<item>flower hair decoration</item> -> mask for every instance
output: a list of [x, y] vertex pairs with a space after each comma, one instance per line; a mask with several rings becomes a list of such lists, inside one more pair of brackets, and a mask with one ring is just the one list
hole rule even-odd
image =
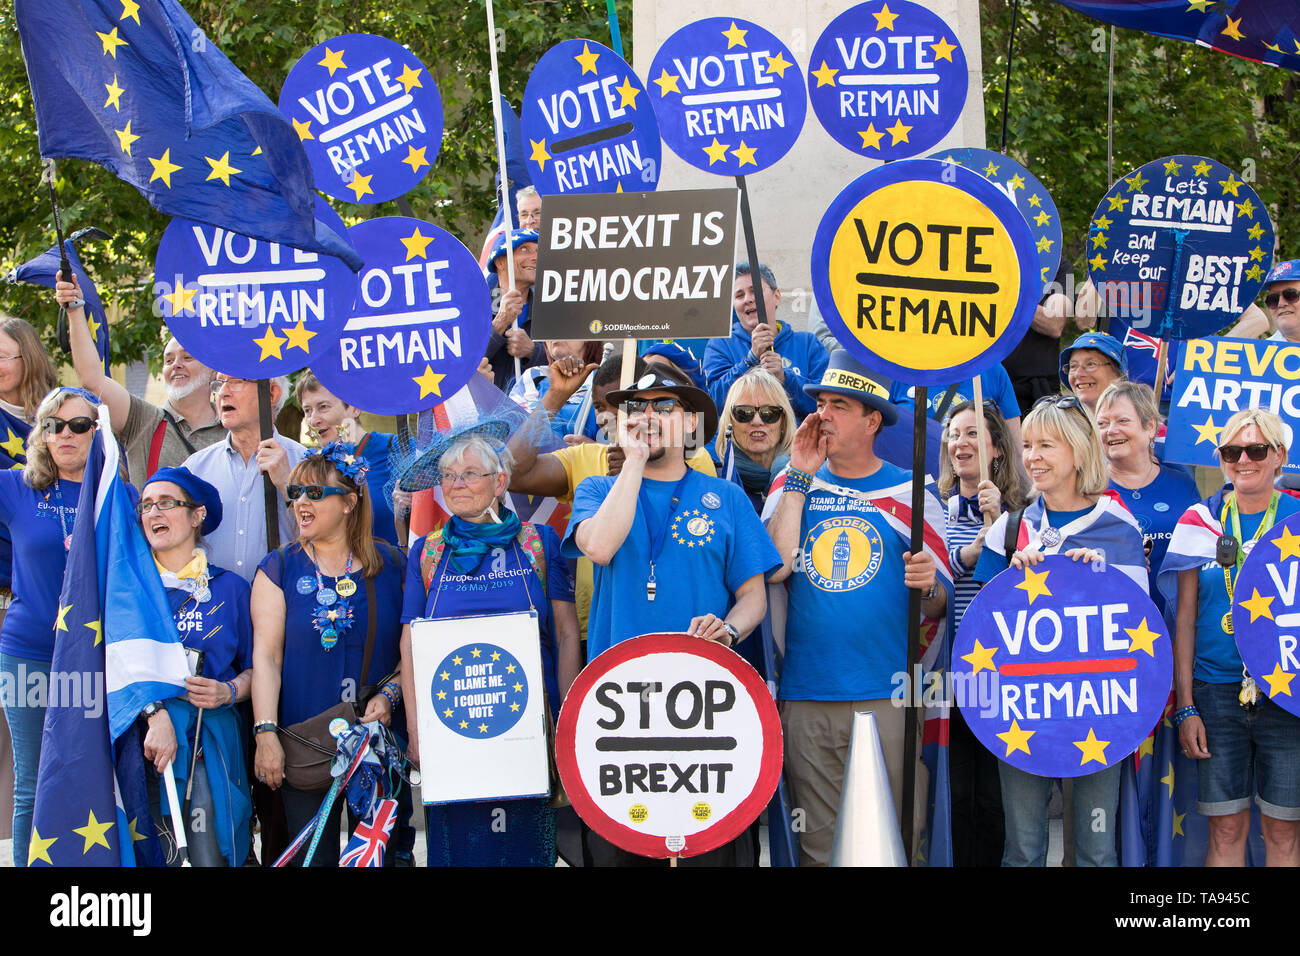
[[320, 450], [318, 454], [336, 467], [338, 471], [354, 483], [359, 489], [364, 488], [369, 467], [364, 457], [358, 454], [355, 445], [343, 442], [332, 442]]

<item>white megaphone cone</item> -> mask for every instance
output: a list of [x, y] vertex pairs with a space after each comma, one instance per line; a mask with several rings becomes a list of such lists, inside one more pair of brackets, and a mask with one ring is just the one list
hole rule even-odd
[[846, 766], [830, 859], [830, 866], [908, 866], [874, 714], [860, 711], [854, 715], [849, 755]]

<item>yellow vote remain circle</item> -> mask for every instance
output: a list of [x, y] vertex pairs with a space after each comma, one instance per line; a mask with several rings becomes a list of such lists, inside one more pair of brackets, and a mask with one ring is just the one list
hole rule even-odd
[[860, 517], [836, 517], [822, 521], [810, 529], [804, 541], [802, 556], [803, 569], [812, 583], [821, 590], [843, 592], [854, 590], [868, 583], [878, 571], [883, 558], [883, 543], [880, 535], [870, 522]]
[[913, 385], [947, 385], [974, 376], [1008, 356], [1028, 330], [1039, 295], [1038, 258], [1031, 231], [1015, 204], [998, 187], [971, 170], [932, 160], [912, 160], [888, 164], [859, 177], [831, 204], [819, 225], [813, 247], [812, 270], [818, 305], [839, 342], [869, 367]]

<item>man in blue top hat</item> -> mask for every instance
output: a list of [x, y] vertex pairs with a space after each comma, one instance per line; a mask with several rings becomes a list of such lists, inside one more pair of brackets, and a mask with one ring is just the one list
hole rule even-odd
[[1267, 278], [1265, 302], [1277, 331], [1268, 338], [1277, 341], [1300, 342], [1300, 259], [1294, 259], [1275, 264]]
[[[517, 229], [508, 236], [502, 235], [493, 246], [489, 265], [497, 273], [499, 289], [504, 290], [496, 306], [490, 338], [485, 355], [492, 367], [495, 386], [507, 392], [515, 373], [514, 359], [519, 358], [521, 370], [532, 366], [546, 364], [546, 355], [542, 343], [533, 341], [529, 334], [531, 326], [530, 304], [536, 272], [538, 233], [531, 229]], [[514, 267], [514, 286], [509, 287], [506, 254], [512, 255]]]
[[1128, 365], [1124, 347], [1116, 338], [1105, 333], [1090, 331], [1082, 334], [1061, 353], [1059, 371], [1061, 381], [1094, 413], [1097, 400], [1109, 384], [1128, 377]]
[[776, 480], [763, 513], [769, 533], [784, 563], [768, 582], [788, 581], [784, 664], [779, 694], [786, 749], [785, 770], [793, 805], [805, 812], [800, 844], [803, 865], [828, 864], [855, 712], [874, 712], [896, 812], [901, 814], [905, 712], [890, 699], [908, 664], [908, 588], [921, 590], [923, 616], [942, 619], [946, 612], [951, 581], [944, 542], [944, 523], [936, 493], [927, 491], [925, 545], [920, 553], [910, 554], [911, 473], [878, 457], [874, 446], [881, 429], [897, 421], [899, 411], [889, 400], [889, 390], [844, 349], [834, 353], [820, 383], [804, 386], [818, 407], [795, 432], [789, 468]]

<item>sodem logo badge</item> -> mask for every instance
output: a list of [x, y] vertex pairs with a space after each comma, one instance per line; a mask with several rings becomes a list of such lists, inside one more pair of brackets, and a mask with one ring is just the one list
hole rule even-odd
[[875, 527], [864, 519], [856, 517], [835, 517], [821, 522], [810, 529], [802, 550], [804, 571], [815, 586], [824, 591], [852, 591], [868, 583], [879, 569], [883, 555], [883, 542]]

